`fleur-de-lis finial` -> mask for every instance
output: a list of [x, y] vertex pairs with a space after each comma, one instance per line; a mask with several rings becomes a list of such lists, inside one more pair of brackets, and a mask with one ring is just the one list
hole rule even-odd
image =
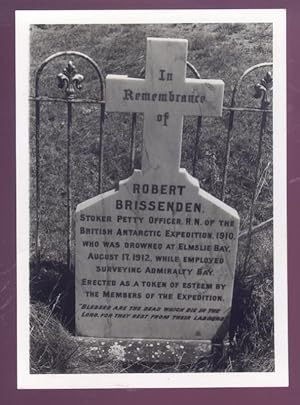
[[253, 97], [258, 99], [261, 98], [261, 108], [263, 109], [267, 108], [270, 104], [270, 99], [269, 95], [273, 88], [273, 79], [272, 74], [269, 70], [266, 74], [262, 80], [254, 86], [255, 93]]
[[81, 90], [82, 86], [81, 84], [84, 80], [84, 76], [80, 74], [78, 74], [75, 66], [73, 62], [69, 61], [67, 66], [63, 71], [63, 72], [58, 74], [57, 76], [58, 82], [58, 87], [65, 90], [66, 97], [70, 99], [74, 98], [76, 96], [76, 92]]

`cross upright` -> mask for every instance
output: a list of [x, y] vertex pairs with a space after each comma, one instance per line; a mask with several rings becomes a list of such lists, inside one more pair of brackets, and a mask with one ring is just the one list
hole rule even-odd
[[179, 39], [147, 38], [146, 68], [145, 79], [130, 78], [119, 75], [108, 75], [106, 83], [106, 110], [122, 112], [142, 112], [144, 116], [142, 171], [159, 170], [178, 171], [180, 167], [183, 115], [212, 116], [222, 116], [224, 85], [223, 80], [186, 79], [187, 40]]

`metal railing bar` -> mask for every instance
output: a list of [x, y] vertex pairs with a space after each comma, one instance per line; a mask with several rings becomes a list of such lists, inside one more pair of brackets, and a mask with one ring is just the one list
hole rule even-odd
[[40, 177], [40, 102], [36, 100], [35, 105], [35, 164], [36, 168], [35, 179], [36, 203], [35, 208], [36, 221], [35, 234], [35, 245], [36, 263], [36, 267], [39, 272], [40, 268], [40, 234], [39, 236], [40, 228], [40, 183], [39, 185]]
[[194, 148], [194, 152], [192, 170], [192, 175], [195, 176], [196, 172], [196, 166], [198, 158], [199, 151], [198, 150], [199, 146], [199, 142], [201, 134], [202, 122], [202, 116], [198, 116], [197, 121], [197, 127], [195, 141]]
[[[201, 133], [202, 123], [202, 116], [198, 116], [197, 119], [197, 127], [195, 139], [194, 144], [194, 152], [192, 166], [192, 175], [195, 176], [196, 172], [196, 166], [198, 158], [199, 152], [198, 150]], [[186, 63], [187, 66], [192, 72], [197, 79], [201, 79], [200, 73], [198, 71], [194, 65], [188, 61]]]
[[201, 79], [200, 73], [198, 71], [195, 67], [194, 65], [187, 61], [186, 64], [187, 66], [192, 72], [196, 78]]
[[71, 155], [71, 139], [72, 133], [71, 135], [72, 127], [72, 104], [68, 102], [67, 107], [67, 222], [68, 226], [67, 237], [67, 267], [70, 272], [71, 270], [71, 251], [72, 229], [72, 207], [71, 186], [71, 161], [70, 163]]
[[[81, 98], [73, 99], [68, 101], [67, 99], [63, 98], [49, 97], [45, 96], [35, 97], [31, 96], [30, 98], [29, 96], [29, 101], [54, 102], [61, 102], [65, 103], [69, 102], [74, 103], [81, 103], [100, 104], [105, 104], [106, 102], [105, 100], [89, 99], [85, 99]], [[251, 112], [263, 112], [272, 113], [272, 109], [265, 109], [263, 110], [259, 108], [245, 107], [233, 107], [223, 106], [222, 109], [226, 111], [230, 111]]]
[[254, 181], [254, 185], [252, 193], [250, 210], [249, 215], [249, 222], [248, 239], [246, 249], [244, 264], [244, 271], [246, 271], [248, 264], [250, 252], [252, 237], [253, 222], [255, 210], [255, 206], [259, 176], [259, 172], [261, 165], [262, 157], [263, 139], [265, 132], [267, 117], [267, 115], [264, 111], [262, 114], [260, 129], [259, 141], [257, 155], [257, 159], [255, 171]]
[[132, 173], [134, 169], [135, 163], [135, 154], [136, 136], [136, 127], [137, 117], [137, 113], [133, 113], [132, 116], [131, 130], [130, 147], [130, 173]]
[[88, 99], [84, 99], [80, 98], [74, 99], [69, 100], [65, 98], [60, 98], [52, 97], [42, 96], [40, 97], [29, 97], [29, 101], [33, 101], [50, 102], [57, 102], [70, 103], [68, 102], [75, 103], [85, 103], [100, 104], [105, 104], [105, 100]]
[[231, 141], [233, 136], [232, 132], [234, 119], [234, 110], [231, 110], [229, 116], [229, 121], [228, 125], [226, 142], [225, 157], [225, 161], [223, 169], [222, 183], [221, 194], [221, 200], [225, 202], [226, 191], [226, 187], [228, 175], [228, 169], [230, 157], [231, 145]]
[[105, 118], [105, 104], [104, 102], [101, 106], [100, 117], [99, 137], [99, 151], [98, 170], [98, 194], [102, 193], [103, 189], [103, 126]]
[[252, 108], [250, 107], [229, 107], [223, 106], [223, 110], [228, 111], [248, 112], [261, 112], [272, 113], [273, 111], [269, 109]]

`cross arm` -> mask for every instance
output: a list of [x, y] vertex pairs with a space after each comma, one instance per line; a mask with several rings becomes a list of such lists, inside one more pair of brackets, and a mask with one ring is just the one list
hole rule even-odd
[[182, 91], [187, 97], [181, 99], [180, 105], [182, 113], [186, 115], [218, 116], [222, 115], [223, 100], [224, 90], [224, 83], [222, 80], [200, 79], [186, 79], [184, 85], [184, 90]]
[[128, 78], [128, 76], [124, 75], [108, 75], [106, 81], [106, 111], [133, 112], [145, 112], [145, 106], [140, 102], [148, 96], [145, 95], [144, 86], [145, 79]]
[[158, 88], [154, 85], [150, 86], [145, 79], [128, 78], [127, 76], [113, 75], [108, 75], [106, 95], [107, 102], [106, 107], [107, 111], [132, 112], [145, 112], [149, 110], [159, 113], [162, 111], [167, 111], [184, 115], [222, 116], [224, 86], [224, 82], [220, 80], [187, 79], [173, 87]]

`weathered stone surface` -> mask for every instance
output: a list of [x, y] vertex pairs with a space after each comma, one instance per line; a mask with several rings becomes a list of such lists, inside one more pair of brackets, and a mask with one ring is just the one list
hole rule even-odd
[[119, 361], [124, 363], [137, 364], [162, 363], [175, 364], [173, 365], [196, 364], [204, 356], [211, 353], [212, 345], [210, 341], [188, 340], [176, 340], [132, 339], [110, 339], [88, 338], [78, 338], [89, 346], [89, 350], [92, 350], [94, 356], [99, 360], [110, 361]]
[[197, 180], [188, 175], [183, 168], [175, 176], [166, 176], [164, 172], [149, 171], [145, 174], [136, 170], [132, 177], [122, 182], [118, 191], [111, 191], [80, 204], [76, 214], [76, 238], [77, 332], [81, 335], [111, 337], [134, 337], [192, 339], [211, 339], [219, 333], [230, 311], [234, 273], [239, 219], [235, 211], [200, 189]]

